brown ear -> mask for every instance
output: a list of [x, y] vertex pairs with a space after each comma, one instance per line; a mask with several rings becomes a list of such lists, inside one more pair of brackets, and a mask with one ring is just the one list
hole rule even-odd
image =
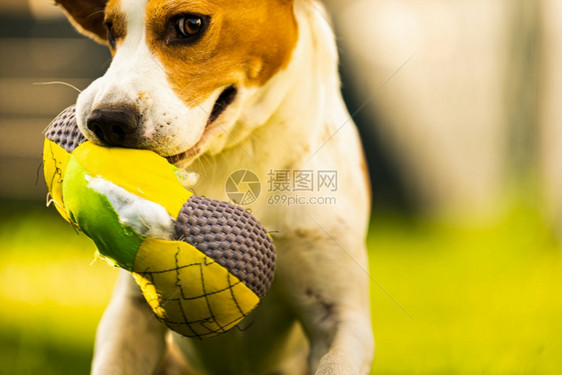
[[104, 12], [106, 4], [109, 0], [55, 0], [55, 4], [60, 5], [63, 11], [77, 29], [79, 31], [83, 34], [101, 43], [106, 44], [107, 42], [107, 33], [104, 24]]

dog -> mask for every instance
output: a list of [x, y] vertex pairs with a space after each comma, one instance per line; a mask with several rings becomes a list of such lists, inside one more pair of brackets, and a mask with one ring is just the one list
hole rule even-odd
[[[107, 72], [79, 94], [75, 115], [80, 129], [89, 140], [102, 145], [153, 150], [198, 179], [190, 186], [197, 194], [228, 201], [225, 182], [234, 171], [250, 170], [268, 191], [259, 195], [247, 208], [270, 230], [276, 246], [277, 266], [273, 287], [259, 306], [237, 328], [211, 339], [189, 339], [169, 331], [154, 316], [129, 274], [121, 272], [111, 301], [97, 329], [92, 374], [368, 374], [375, 351], [370, 314], [368, 261], [365, 240], [370, 212], [369, 179], [358, 133], [341, 97], [335, 39], [323, 5], [314, 0], [54, 0], [80, 32], [109, 47], [113, 58]], [[331, 182], [329, 204], [318, 198], [321, 172], [330, 172], [337, 180]], [[297, 175], [310, 177], [296, 184]]]

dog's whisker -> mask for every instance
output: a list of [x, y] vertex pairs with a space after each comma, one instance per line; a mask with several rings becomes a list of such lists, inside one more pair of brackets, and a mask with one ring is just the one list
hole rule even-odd
[[95, 16], [99, 14], [104, 14], [105, 12], [105, 10], [100, 10], [96, 11], [88, 15], [86, 18], [90, 18]]
[[35, 82], [32, 84], [37, 85], [61, 85], [69, 87], [73, 89], [79, 93], [83, 92], [75, 86], [67, 82], [61, 81], [49, 81], [47, 82]]
[[196, 159], [199, 165], [200, 169], [205, 175], [205, 177], [207, 177], [208, 171], [207, 169], [203, 167], [203, 163], [202, 158], [198, 158]]

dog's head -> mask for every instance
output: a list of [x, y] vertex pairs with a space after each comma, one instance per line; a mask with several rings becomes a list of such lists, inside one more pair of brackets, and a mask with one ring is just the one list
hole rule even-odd
[[82, 132], [91, 140], [103, 145], [150, 149], [174, 161], [192, 158], [207, 151], [212, 144], [216, 148], [226, 144], [230, 133], [242, 114], [244, 100], [262, 87], [288, 65], [297, 39], [297, 27], [293, 10], [293, 0], [56, 0], [77, 28], [83, 33], [109, 46], [113, 57], [112, 63], [104, 76], [96, 80], [80, 94], [77, 104], [77, 119]]

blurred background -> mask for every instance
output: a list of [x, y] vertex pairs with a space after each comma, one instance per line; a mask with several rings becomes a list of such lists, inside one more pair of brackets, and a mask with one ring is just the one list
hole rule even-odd
[[[343, 89], [349, 108], [360, 129], [370, 168], [374, 196], [373, 215], [368, 239], [371, 263], [373, 319], [377, 348], [373, 374], [559, 374], [562, 367], [562, 247], [562, 49], [562, 0], [329, 0], [340, 49]], [[94, 245], [59, 218], [53, 207], [45, 208], [46, 195], [41, 166], [43, 131], [54, 116], [76, 100], [77, 92], [60, 81], [82, 89], [107, 69], [111, 58], [105, 48], [78, 35], [48, 0], [0, 0], [0, 374], [88, 374], [95, 328], [111, 292], [117, 271], [94, 257]]]

